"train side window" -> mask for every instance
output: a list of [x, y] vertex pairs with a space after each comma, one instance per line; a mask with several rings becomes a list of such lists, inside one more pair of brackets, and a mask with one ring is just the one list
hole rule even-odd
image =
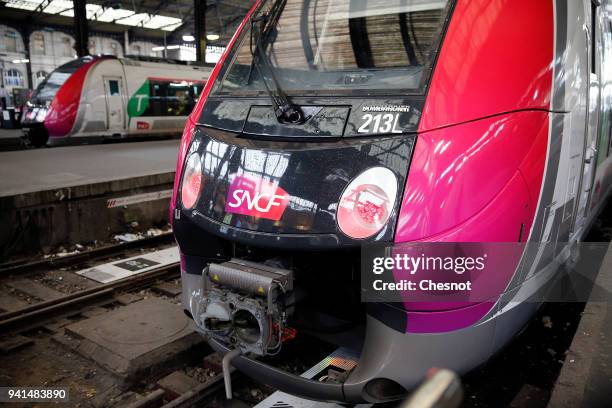
[[171, 116], [185, 116], [189, 114], [190, 96], [188, 83], [170, 82], [167, 88], [167, 100], [166, 115]]
[[597, 9], [599, 5], [599, 1], [593, 0], [591, 2], [591, 73], [597, 73], [596, 67], [597, 57], [596, 59], [597, 47]]
[[191, 88], [191, 96], [194, 100], [194, 102], [197, 101], [203, 89], [203, 85], [199, 84], [192, 84], [190, 88]]
[[111, 96], [120, 94], [119, 87], [119, 82], [116, 80], [109, 80], [109, 92]]
[[166, 84], [160, 81], [150, 81], [150, 102], [148, 112], [145, 112], [150, 116], [165, 116], [166, 112]]
[[158, 79], [154, 80], [149, 79], [149, 105], [142, 116], [187, 116], [191, 111], [195, 104], [195, 99], [192, 93], [196, 91], [186, 82], [177, 82], [161, 80]]

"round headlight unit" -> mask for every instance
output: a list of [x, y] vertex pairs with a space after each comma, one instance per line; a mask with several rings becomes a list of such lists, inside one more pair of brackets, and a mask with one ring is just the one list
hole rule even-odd
[[202, 184], [202, 165], [200, 155], [197, 153], [192, 153], [187, 159], [183, 175], [181, 191], [181, 201], [185, 209], [190, 209], [194, 207], [200, 195]]
[[385, 226], [391, 215], [397, 194], [397, 179], [395, 175], [390, 169], [383, 167], [374, 167], [363, 172], [351, 181], [342, 194], [338, 209], [337, 218], [338, 226], [343, 233], [352, 238], [359, 239], [367, 238], [377, 233]]

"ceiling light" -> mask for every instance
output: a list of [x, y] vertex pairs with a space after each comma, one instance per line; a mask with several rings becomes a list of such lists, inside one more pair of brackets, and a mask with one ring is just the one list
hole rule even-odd
[[206, 37], [207, 40], [212, 41], [218, 40], [220, 36], [217, 34], [207, 34]]
[[196, 41], [194, 36], [190, 34], [187, 34], [182, 36], [183, 41], [190, 42]]

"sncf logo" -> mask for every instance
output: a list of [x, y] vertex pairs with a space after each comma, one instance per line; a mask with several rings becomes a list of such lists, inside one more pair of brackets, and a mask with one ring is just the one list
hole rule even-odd
[[249, 176], [239, 176], [234, 179], [229, 188], [225, 210], [227, 212], [252, 216], [274, 220], [279, 220], [284, 212], [289, 201], [289, 196], [284, 190], [273, 183]]

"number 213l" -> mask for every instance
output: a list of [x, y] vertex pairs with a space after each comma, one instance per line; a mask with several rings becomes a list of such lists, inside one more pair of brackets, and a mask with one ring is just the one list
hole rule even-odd
[[372, 133], [376, 134], [383, 133], [401, 133], [401, 130], [397, 128], [397, 124], [399, 115], [388, 113], [383, 114], [379, 113], [374, 115], [367, 113], [362, 116], [363, 123], [358, 130], [359, 133]]

